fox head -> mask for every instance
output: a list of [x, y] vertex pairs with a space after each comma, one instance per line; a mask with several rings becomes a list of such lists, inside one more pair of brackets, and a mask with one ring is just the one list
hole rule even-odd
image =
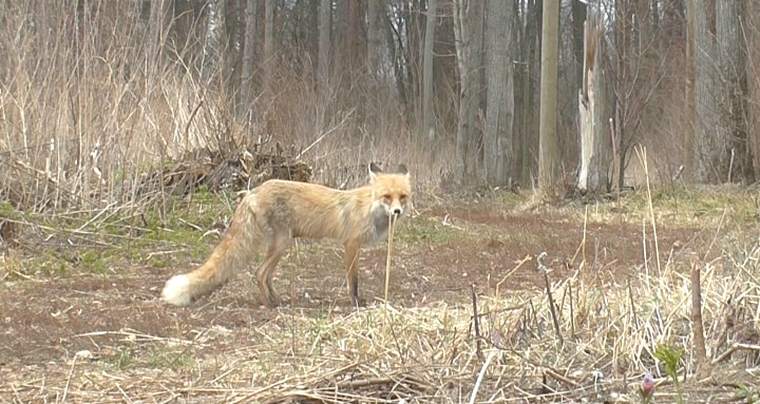
[[381, 206], [385, 212], [386, 216], [392, 215], [396, 218], [404, 214], [410, 199], [411, 192], [410, 175], [405, 165], [401, 163], [395, 173], [385, 173], [374, 163], [370, 163], [369, 168], [370, 183], [373, 190], [373, 210]]

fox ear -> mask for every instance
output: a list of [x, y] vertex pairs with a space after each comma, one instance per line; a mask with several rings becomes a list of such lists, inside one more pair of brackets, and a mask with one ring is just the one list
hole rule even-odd
[[399, 163], [398, 170], [397, 168], [398, 173], [403, 174], [407, 174], [409, 173], [407, 168], [405, 164], [401, 163], [400, 165]]
[[380, 173], [382, 173], [382, 169], [376, 164], [373, 162], [371, 162], [368, 167], [369, 169], [369, 175], [371, 180], [373, 181], [376, 179], [376, 175]]

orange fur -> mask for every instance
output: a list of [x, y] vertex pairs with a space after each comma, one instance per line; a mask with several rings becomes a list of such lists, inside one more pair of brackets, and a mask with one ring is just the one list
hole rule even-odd
[[162, 299], [170, 304], [187, 305], [195, 298], [209, 292], [223, 284], [233, 275], [234, 271], [248, 266], [259, 247], [266, 247], [266, 257], [256, 273], [259, 287], [265, 301], [272, 306], [279, 303], [271, 283], [272, 274], [278, 262], [296, 238], [313, 239], [334, 239], [342, 243], [345, 249], [344, 262], [352, 304], [357, 306], [361, 303], [358, 294], [358, 256], [360, 248], [367, 243], [382, 240], [386, 237], [389, 218], [401, 217], [406, 209], [411, 192], [410, 177], [405, 167], [401, 164], [399, 173], [383, 173], [376, 165], [370, 164], [370, 184], [355, 189], [343, 191], [316, 184], [279, 180], [269, 180], [249, 192], [237, 207], [228, 230], [207, 261], [197, 269], [189, 273], [175, 276], [168, 280], [162, 292]]

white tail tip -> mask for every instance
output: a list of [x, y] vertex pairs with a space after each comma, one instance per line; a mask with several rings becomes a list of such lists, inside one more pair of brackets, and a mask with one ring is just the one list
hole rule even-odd
[[161, 295], [162, 299], [167, 303], [178, 306], [187, 306], [191, 301], [190, 280], [187, 275], [182, 274], [174, 276], [167, 281]]

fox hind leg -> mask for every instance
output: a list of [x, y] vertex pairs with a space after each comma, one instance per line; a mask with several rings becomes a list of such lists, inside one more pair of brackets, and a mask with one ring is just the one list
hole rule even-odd
[[275, 234], [267, 249], [266, 257], [257, 271], [257, 278], [260, 290], [266, 303], [271, 307], [279, 305], [280, 301], [273, 289], [272, 284], [272, 276], [276, 265], [291, 245], [292, 241], [289, 235], [283, 234]]

